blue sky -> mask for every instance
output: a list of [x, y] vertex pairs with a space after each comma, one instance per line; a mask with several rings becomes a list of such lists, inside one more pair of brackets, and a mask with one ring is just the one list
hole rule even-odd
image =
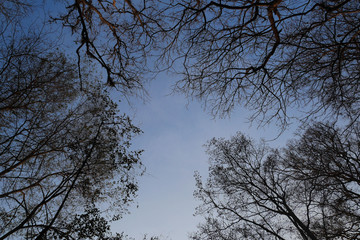
[[[204, 111], [200, 103], [194, 101], [190, 102], [181, 95], [169, 95], [172, 85], [176, 79], [172, 77], [162, 74], [150, 84], [148, 89], [150, 96], [149, 102], [144, 103], [139, 100], [133, 99], [131, 109], [124, 102], [120, 107], [131, 116], [136, 124], [145, 132], [134, 140], [134, 148], [141, 148], [145, 150], [142, 159], [147, 170], [144, 176], [139, 179], [140, 187], [136, 201], [138, 206], [134, 205], [130, 210], [131, 214], [125, 215], [122, 220], [113, 224], [113, 230], [119, 232], [123, 231], [130, 236], [141, 239], [144, 234], [162, 236], [166, 239], [178, 240], [187, 239], [188, 233], [195, 231], [197, 224], [201, 222], [202, 218], [193, 216], [196, 206], [200, 204], [193, 196], [195, 188], [194, 172], [199, 171], [203, 177], [206, 177], [208, 167], [204, 144], [213, 137], [229, 137], [240, 131], [256, 140], [264, 139], [266, 140], [273, 139], [278, 132], [277, 128], [273, 126], [268, 126], [264, 128], [257, 128], [256, 123], [251, 127], [248, 121], [249, 114], [246, 110], [238, 108], [229, 118], [221, 119], [215, 119]], [[283, 146], [292, 134], [284, 133], [275, 141], [268, 142], [272, 147]], [[114, 93], [114, 98], [122, 98]]]
[[[270, 125], [259, 129], [255, 123], [251, 126], [248, 120], [250, 114], [247, 110], [237, 107], [228, 119], [215, 119], [204, 110], [199, 102], [189, 101], [182, 95], [170, 95], [171, 87], [176, 81], [176, 76], [161, 74], [146, 88], [151, 98], [145, 103], [139, 99], [131, 99], [132, 107], [129, 107], [125, 100], [120, 106], [122, 111], [133, 117], [134, 123], [145, 132], [136, 138], [133, 145], [135, 149], [144, 149], [142, 160], [147, 170], [143, 177], [139, 179], [139, 190], [136, 202], [130, 209], [130, 214], [124, 216], [122, 220], [112, 224], [112, 230], [118, 232], [124, 232], [130, 236], [140, 240], [145, 234], [161, 236], [165, 239], [180, 240], [187, 239], [188, 234], [196, 230], [196, 225], [202, 221], [202, 217], [194, 217], [195, 209], [200, 203], [192, 196], [195, 189], [194, 171], [199, 171], [205, 180], [207, 172], [208, 164], [204, 144], [213, 137], [221, 137], [228, 138], [240, 131], [258, 141], [262, 138], [266, 140], [272, 139], [280, 132], [276, 126]], [[290, 130], [282, 134], [278, 139], [269, 142], [270, 146], [277, 147], [285, 146], [286, 141], [293, 137], [294, 125]], [[47, 9], [56, 9], [53, 2], [45, 2], [49, 4], [42, 13], [46, 15]], [[118, 93], [113, 93], [114, 100], [123, 100], [123, 96]], [[73, 43], [71, 38], [65, 39], [60, 38], [71, 47]], [[43, 21], [39, 11], [36, 21]], [[62, 7], [62, 2], [57, 3]], [[30, 15], [30, 19], [35, 17]]]
[[[187, 239], [188, 234], [196, 230], [196, 226], [202, 221], [202, 217], [194, 217], [195, 209], [200, 203], [192, 196], [195, 189], [194, 171], [199, 171], [202, 176], [206, 177], [208, 167], [204, 144], [213, 137], [220, 137], [229, 138], [239, 130], [256, 140], [265, 139], [273, 139], [278, 133], [279, 129], [273, 126], [258, 129], [255, 123], [252, 128], [248, 122], [249, 113], [244, 109], [236, 108], [229, 118], [221, 119], [215, 119], [204, 110], [199, 102], [189, 101], [182, 95], [171, 95], [171, 87], [177, 79], [172, 75], [160, 74], [146, 89], [151, 97], [145, 104], [141, 99], [131, 98], [131, 108], [119, 93], [113, 92], [114, 101], [121, 100], [120, 108], [122, 112], [126, 113], [132, 117], [135, 124], [145, 132], [136, 138], [133, 145], [135, 149], [144, 149], [142, 160], [146, 168], [146, 173], [139, 180], [139, 188], [138, 196], [130, 209], [130, 214], [125, 215], [123, 219], [112, 224], [112, 231], [123, 232], [139, 240], [146, 234], [151, 235], [161, 236], [165, 239], [180, 240]], [[292, 135], [285, 133], [275, 141], [268, 143], [273, 146], [283, 146]], [[72, 43], [71, 38], [64, 42], [71, 49]], [[48, 6], [43, 9], [54, 9], [53, 4]]]

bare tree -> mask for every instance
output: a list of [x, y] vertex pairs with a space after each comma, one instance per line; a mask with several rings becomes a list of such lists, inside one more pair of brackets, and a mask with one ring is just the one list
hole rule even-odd
[[[328, 1], [306, 0], [297, 1], [287, 0], [243, 0], [239, 1], [227, 0], [212, 1], [208, 0], [197, 1], [173, 0], [168, 6], [168, 22], [174, 22], [174, 26], [169, 29], [170, 41], [164, 55], [177, 68], [182, 64], [175, 64], [178, 60], [182, 61], [183, 70], [175, 69], [183, 74], [183, 79], [177, 83], [178, 89], [189, 96], [204, 100], [207, 107], [215, 114], [227, 114], [238, 104], [253, 110], [253, 118], [265, 124], [274, 119], [279, 121], [285, 127], [291, 117], [297, 117], [304, 120], [310, 117], [317, 117], [325, 115], [334, 119], [344, 117], [352, 122], [359, 118], [359, 86], [360, 26], [359, 22], [360, 10], [359, 2], [354, 0]], [[292, 114], [289, 108], [300, 108], [301, 114]]]
[[[119, 219], [135, 195], [137, 188], [136, 178], [141, 172], [140, 151], [130, 151], [132, 137], [141, 132], [126, 115], [121, 114], [107, 92], [96, 79], [97, 76], [89, 72], [92, 64], [88, 63], [89, 69], [83, 68], [83, 86], [81, 92], [78, 78], [77, 65], [47, 41], [42, 32], [32, 32], [24, 31], [25, 26], [20, 19], [24, 13], [17, 5], [6, 5], [7, 9], [11, 6], [20, 11], [8, 11], [9, 16], [1, 15], [0, 62], [0, 239], [47, 239], [54, 235], [63, 236], [64, 223], [72, 223], [88, 204], [96, 209], [106, 206], [102, 213], [113, 219]], [[8, 1], [1, 4], [19, 3], [19, 1]]]
[[331, 239], [340, 236], [346, 239], [355, 239], [360, 237], [359, 227], [360, 221], [360, 151], [359, 147], [360, 137], [359, 125], [357, 124], [350, 129], [341, 129], [332, 124], [318, 123], [306, 130], [302, 137], [298, 140], [290, 142], [285, 150], [281, 161], [289, 176], [299, 182], [304, 182], [313, 187], [312, 192], [320, 196], [319, 201], [316, 203], [321, 210], [326, 209], [327, 215], [322, 224], [314, 223], [313, 226], [316, 232], [320, 235]]
[[[2, 17], [6, 19], [8, 25], [14, 24], [14, 19], [22, 19], [27, 13], [38, 14], [44, 9], [47, 2], [57, 7], [51, 8], [47, 7], [44, 21], [50, 22], [56, 26], [63, 26], [66, 42], [74, 44], [67, 44], [66, 51], [68, 54], [72, 54], [77, 57], [78, 73], [81, 81], [83, 77], [83, 67], [90, 60], [103, 71], [108, 85], [115, 86], [124, 94], [137, 94], [142, 91], [145, 91], [143, 84], [145, 78], [144, 74], [152, 71], [148, 68], [147, 59], [151, 53], [158, 45], [157, 37], [162, 34], [161, 27], [163, 21], [158, 13], [158, 4], [155, 0], [148, 1], [114, 0], [115, 1], [101, 0], [92, 1], [86, 0], [82, 0], [60, 1], [56, 3], [52, 1], [38, 1], [6, 0], [0, 4]], [[47, 40], [52, 41], [60, 36], [54, 34]], [[146, 78], [150, 78], [149, 73]]]
[[199, 226], [199, 231], [193, 235], [191, 239], [341, 239], [358, 239], [360, 235], [360, 187], [358, 170], [360, 162], [358, 144], [360, 135], [352, 133], [351, 137], [342, 135], [340, 131], [329, 125], [319, 124], [308, 129], [299, 140], [294, 141], [283, 150], [273, 150], [263, 144], [257, 145], [240, 133], [229, 140], [219, 139], [212, 140], [209, 145], [209, 152], [211, 159], [210, 171], [208, 181], [204, 185], [199, 175], [196, 176], [198, 189], [195, 195], [203, 202], [197, 213], [206, 215], [206, 222]]
[[2, 78], [2, 93], [5, 93], [1, 106], [1, 143], [0, 148], [1, 162], [0, 166], [1, 190], [0, 198], [1, 204], [1, 240], [18, 233], [31, 238], [44, 235], [53, 228], [59, 218], [71, 218], [71, 211], [79, 212], [86, 203], [107, 202], [110, 214], [119, 216], [126, 207], [127, 202], [132, 199], [137, 189], [134, 177], [138, 174], [133, 169], [139, 163], [139, 152], [131, 152], [127, 150], [130, 145], [131, 136], [140, 132], [138, 128], [134, 127], [128, 117], [118, 115], [115, 104], [97, 87], [86, 86], [87, 93], [83, 93], [72, 87], [78, 85], [71, 76], [71, 72], [64, 72], [66, 64], [62, 58], [52, 56], [45, 59], [38, 59], [38, 65], [35, 59], [31, 58], [31, 68], [24, 71], [24, 75], [11, 75], [15, 78]]
[[[52, 12], [53, 20], [71, 30], [76, 40], [76, 47], [72, 50], [76, 53], [78, 69], [83, 65], [82, 59], [86, 56], [101, 66], [107, 78], [106, 82], [112, 86], [118, 86], [122, 93], [135, 93], [142, 89], [144, 74], [155, 70], [152, 56], [163, 50], [163, 56], [174, 70], [183, 74], [183, 79], [177, 83], [177, 89], [189, 96], [204, 100], [206, 106], [215, 114], [223, 115], [231, 112], [233, 108], [239, 104], [253, 110], [252, 120], [256, 119], [265, 124], [276, 118], [284, 128], [293, 116], [304, 120], [315, 117], [347, 118], [351, 124], [359, 118], [358, 80], [359, 76], [359, 3], [354, 0], [328, 1], [307, 0], [297, 1], [288, 0], [260, 1], [245, 0], [199, 1], [178, 0], [166, 1], [134, 1], [76, 0], [66, 2], [61, 12]], [[4, 1], [19, 4], [18, 9], [27, 9], [24, 1]], [[293, 114], [288, 108], [298, 108], [302, 112]], [[149, 58], [153, 68], [149, 69], [146, 63]], [[6, 7], [2, 12], [9, 12], [10, 7]], [[78, 73], [82, 80], [82, 71]]]
[[136, 93], [139, 89], [143, 90], [142, 85], [145, 72], [149, 73], [150, 71], [147, 67], [147, 59], [149, 54], [156, 46], [158, 42], [156, 41], [157, 33], [160, 33], [162, 19], [157, 15], [156, 1], [145, 1], [117, 0], [112, 1], [102, 0], [91, 1], [85, 0], [74, 0], [66, 7], [67, 11], [58, 17], [54, 16], [54, 20], [60, 21], [65, 27], [69, 27], [76, 37], [77, 47], [76, 51], [78, 59], [78, 65], [81, 70], [81, 60], [84, 55], [95, 61], [105, 70], [107, 77], [107, 83], [111, 86], [116, 86], [124, 93]]

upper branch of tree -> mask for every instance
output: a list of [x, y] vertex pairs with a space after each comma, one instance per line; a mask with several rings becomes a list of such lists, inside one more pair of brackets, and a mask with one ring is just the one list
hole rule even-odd
[[27, 34], [23, 37], [21, 31], [4, 31], [0, 41], [0, 203], [0, 239], [19, 238], [31, 239], [61, 235], [64, 222], [73, 222], [76, 213], [81, 212], [90, 203], [95, 205], [106, 202], [109, 206], [107, 211], [110, 217], [119, 218], [135, 195], [137, 188], [135, 177], [141, 174], [140, 151], [130, 151], [132, 137], [141, 132], [126, 115], [120, 115], [116, 105], [93, 75], [84, 68], [83, 91], [79, 91], [76, 67], [63, 53], [59, 53], [56, 48], [47, 47], [42, 34], [35, 35]]
[[148, 71], [146, 59], [151, 51], [156, 45], [155, 36], [161, 21], [154, 13], [157, 6], [151, 2], [135, 5], [129, 0], [111, 2], [102, 0], [93, 1], [83, 0], [75, 0], [73, 4], [67, 7], [67, 13], [54, 19], [62, 22], [66, 27], [70, 27], [72, 31], [78, 38], [78, 45], [76, 51], [78, 59], [79, 75], [82, 79], [82, 75], [80, 70], [82, 54], [86, 54], [89, 58], [95, 60], [105, 70], [107, 78], [107, 84], [111, 86], [116, 86], [124, 93], [135, 93], [139, 90], [143, 91], [143, 74]]
[[214, 139], [209, 143], [210, 171], [208, 180], [204, 184], [198, 175], [196, 176], [197, 184], [196, 196], [202, 201], [202, 205], [198, 208], [198, 214], [206, 215], [206, 222], [199, 227], [199, 231], [193, 235], [192, 239], [288, 239], [289, 235], [296, 239], [353, 239], [359, 236], [360, 216], [360, 207], [359, 203], [360, 185], [359, 177], [360, 157], [358, 144], [360, 136], [358, 126], [353, 126], [352, 131], [335, 128], [333, 124], [322, 124], [318, 123], [306, 130], [300, 139], [291, 141], [283, 150], [271, 149], [263, 144], [257, 145], [240, 133], [229, 140], [219, 139]]
[[[238, 104], [253, 110], [252, 120], [259, 120], [263, 125], [274, 119], [284, 128], [293, 116], [302, 120], [326, 116], [336, 119], [340, 117], [347, 119], [350, 125], [359, 118], [360, 107], [358, 93], [360, 88], [355, 79], [359, 79], [360, 33], [359, 15], [360, 9], [357, 1], [348, 0], [319, 2], [312, 0], [306, 0], [294, 2], [281, 0], [269, 1], [252, 1], [248, 0], [236, 1], [199, 1], [195, 4], [191, 1], [179, 1], [175, 0], [168, 4], [169, 20], [174, 22], [174, 27], [169, 29], [169, 44], [163, 55], [178, 68], [177, 60], [181, 59], [183, 79], [177, 83], [177, 89], [192, 97], [202, 99], [214, 115], [229, 114]], [[290, 114], [288, 108], [301, 108], [302, 116]]]

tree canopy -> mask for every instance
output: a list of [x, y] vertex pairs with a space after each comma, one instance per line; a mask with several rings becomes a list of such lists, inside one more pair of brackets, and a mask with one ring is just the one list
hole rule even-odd
[[221, 139], [213, 139], [208, 146], [210, 157], [210, 170], [208, 179], [204, 184], [198, 174], [197, 179], [197, 185], [198, 189], [195, 194], [203, 203], [198, 209], [198, 213], [206, 216], [206, 222], [199, 226], [199, 231], [192, 236], [193, 240], [208, 239], [309, 239], [315, 240], [326, 239], [358, 239], [360, 232], [360, 186], [359, 131], [354, 132], [343, 135], [343, 129], [338, 129], [332, 125], [319, 123], [304, 132], [300, 139], [291, 141], [285, 149], [271, 149], [263, 143], [257, 144], [252, 140], [240, 133], [229, 140]]
[[[156, 68], [164, 69], [171, 68], [183, 77], [176, 82], [176, 89], [190, 97], [201, 99], [209, 110], [215, 115], [229, 114], [236, 106], [244, 106], [253, 111], [252, 119], [264, 124], [275, 120], [283, 128], [294, 118], [305, 120], [327, 116], [335, 120], [339, 118], [348, 120], [350, 124], [358, 119], [359, 115], [358, 81], [359, 77], [359, 3], [355, 0], [327, 1], [308, 0], [294, 1], [290, 0], [258, 1], [247, 0], [235, 1], [230, 0], [214, 1], [207, 0], [197, 1], [180, 0], [164, 1], [149, 0], [145, 1], [135, 1], [77, 0], [62, 3], [58, 11], [51, 14], [53, 22], [63, 25], [66, 30], [70, 30], [75, 41], [72, 50], [77, 59], [79, 77], [82, 79], [81, 65], [87, 64], [81, 60], [87, 57], [103, 69], [108, 85], [117, 87], [123, 93], [139, 93], [143, 88], [144, 81], [150, 72], [157, 72]], [[3, 15], [7, 16], [15, 4], [17, 11], [25, 10], [29, 3], [20, 1], [5, 1]], [[154, 65], [154, 60], [157, 55], [159, 61]]]
[[147, 66], [147, 60], [151, 52], [157, 45], [156, 36], [162, 22], [156, 13], [156, 1], [134, 1], [128, 0], [118, 1], [96, 0], [98, 1], [79, 0], [66, 2], [66, 10], [58, 16], [53, 17], [53, 20], [61, 24], [72, 31], [76, 38], [76, 51], [79, 69], [81, 69], [81, 60], [85, 55], [95, 61], [105, 70], [107, 79], [107, 84], [111, 86], [116, 87], [124, 93], [130, 93], [134, 94], [143, 89], [143, 84], [146, 73], [150, 73], [150, 69]]
[[[239, 105], [247, 107], [253, 111], [253, 118], [265, 124], [275, 119], [283, 127], [294, 117], [304, 120], [325, 115], [333, 119], [345, 117], [351, 123], [359, 118], [359, 89], [360, 23], [359, 19], [360, 6], [357, 0], [328, 1], [306, 0], [297, 1], [287, 0], [263, 0], [259, 1], [247, 0], [234, 1], [230, 0], [212, 1], [208, 0], [200, 1], [174, 0], [168, 6], [172, 14], [167, 17], [174, 27], [169, 29], [170, 37], [169, 48], [174, 48], [167, 57], [172, 61], [182, 61], [175, 67], [183, 67], [174, 71], [183, 73], [183, 79], [177, 83], [178, 89], [189, 96], [203, 100], [214, 115], [221, 115], [229, 113]], [[291, 107], [302, 112], [299, 114], [292, 114]]]
[[[136, 177], [142, 173], [140, 158], [141, 151], [131, 150], [131, 138], [140, 133], [140, 129], [133, 125], [130, 118], [119, 110], [102, 84], [97, 79], [96, 73], [91, 71], [92, 64], [83, 56], [82, 61], [87, 61], [87, 66], [80, 66], [83, 77], [81, 86], [78, 76], [79, 65], [54, 41], [49, 41], [48, 25], [40, 28], [29, 26], [25, 22], [27, 11], [31, 11], [31, 5], [20, 1], [7, 1], [1, 3], [3, 8], [0, 17], [0, 157], [0, 239], [48, 239], [53, 238], [76, 239], [68, 231], [68, 225], [73, 222], [87, 209], [92, 213], [99, 211], [110, 220], [119, 219], [136, 194], [137, 188]], [[101, 237], [102, 227], [98, 232], [94, 232], [89, 235]], [[94, 224], [93, 218], [84, 218], [92, 222], [83, 224]]]
[[[110, 97], [103, 83], [116, 88], [124, 96], [145, 91], [143, 85], [149, 74], [165, 69], [172, 69], [183, 77], [175, 83], [175, 89], [192, 98], [200, 99], [214, 115], [230, 114], [236, 106], [244, 106], [253, 111], [252, 119], [266, 125], [274, 120], [284, 129], [293, 117], [303, 121], [327, 118], [332, 124], [318, 123], [306, 130], [301, 138], [290, 143], [286, 148], [276, 150], [252, 141], [240, 134], [229, 140], [213, 140], [209, 145], [212, 162], [208, 184], [203, 185], [198, 177], [198, 196], [204, 203], [202, 211], [210, 214], [194, 239], [217, 238], [236, 239], [241, 236], [250, 239], [286, 239], [290, 237], [304, 239], [353, 239], [359, 237], [359, 151], [360, 81], [360, 2], [355, 0], [324, 1], [320, 0], [201, 0], [139, 1], [77, 0], [56, 2], [62, 7], [45, 14], [44, 22], [34, 20], [39, 9], [54, 1], [4, 0], [0, 5], [0, 239], [22, 236], [29, 239], [58, 238], [107, 238], [107, 222], [98, 208], [104, 202], [108, 205], [114, 219], [118, 218], [137, 190], [136, 178], [141, 168], [140, 151], [131, 151], [131, 138], [141, 132], [126, 115], [121, 113]], [[86, 236], [72, 230], [80, 228], [86, 229]], [[64, 31], [63, 35], [51, 29], [55, 26]], [[98, 225], [93, 229], [88, 228], [94, 223]], [[27, 20], [37, 22], [34, 27]]]

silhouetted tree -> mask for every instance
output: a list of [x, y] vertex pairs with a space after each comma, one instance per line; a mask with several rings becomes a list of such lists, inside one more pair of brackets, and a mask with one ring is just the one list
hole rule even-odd
[[[272, 119], [278, 119], [282, 126], [286, 126], [290, 118], [295, 116], [304, 120], [310, 117], [318, 117], [324, 114], [334, 119], [341, 117], [347, 118], [351, 123], [359, 118], [360, 106], [359, 102], [360, 54], [360, 6], [357, 0], [326, 1], [310, 0], [293, 1], [289, 0], [242, 0], [238, 1], [228, 0], [215, 1], [207, 0], [192, 1], [188, 0], [172, 0], [167, 9], [173, 14], [168, 14], [168, 22], [174, 22], [174, 27], [169, 30], [170, 42], [165, 54], [170, 62], [175, 60], [175, 71], [181, 71], [184, 77], [177, 85], [178, 89], [188, 95], [205, 101], [206, 106], [215, 114], [228, 114], [238, 103], [254, 111], [252, 118], [267, 124]], [[287, 110], [291, 107], [298, 107], [302, 112], [300, 116]], [[183, 64], [176, 64], [180, 58]], [[175, 50], [169, 52], [169, 47]], [[178, 69], [182, 65], [183, 70]]]
[[317, 123], [312, 127], [307, 129], [300, 140], [291, 141], [285, 149], [282, 156], [281, 161], [289, 176], [299, 182], [312, 186], [311, 194], [319, 197], [314, 201], [309, 203], [309, 205], [313, 204], [326, 213], [325, 217], [321, 219], [322, 223], [314, 222], [312, 226], [317, 234], [327, 239], [332, 239], [336, 237], [341, 237], [344, 239], [356, 239], [360, 237], [359, 227], [360, 223], [360, 141], [359, 125], [355, 124], [352, 128], [343, 129], [339, 128], [332, 124]]
[[125, 240], [130, 239], [125, 234], [121, 233], [122, 234], [116, 233], [115, 235], [111, 233], [110, 228], [109, 222], [102, 216], [99, 210], [93, 206], [87, 206], [84, 213], [80, 214], [76, 214], [74, 218], [70, 223], [66, 222], [61, 222], [58, 226], [50, 228], [48, 235], [48, 239], [71, 240]]
[[121, 114], [107, 92], [97, 79], [96, 75], [88, 70], [93, 66], [88, 62], [88, 68], [83, 67], [83, 86], [80, 92], [78, 73], [78, 66], [50, 41], [46, 37], [46, 26], [39, 32], [33, 29], [29, 29], [22, 19], [28, 6], [20, 1], [6, 1], [1, 3], [0, 28], [0, 205], [0, 239], [50, 239], [65, 223], [69, 224], [75, 221], [81, 213], [85, 211], [85, 206], [92, 204], [95, 208], [99, 207], [111, 219], [118, 219], [135, 195], [137, 188], [136, 178], [141, 172], [140, 151], [130, 151], [131, 138], [141, 132], [126, 115]]
[[360, 177], [359, 173], [360, 165], [360, 151], [359, 147], [360, 135], [358, 131], [354, 131], [344, 134], [343, 130], [328, 124], [318, 124], [306, 130], [300, 139], [292, 141], [285, 149], [279, 150], [271, 149], [264, 144], [254, 144], [253, 141], [241, 134], [236, 135], [229, 140], [219, 139], [213, 139], [209, 145], [209, 151], [211, 163], [209, 177], [205, 185], [198, 174], [196, 177], [198, 189], [195, 195], [204, 203], [198, 208], [198, 213], [206, 216], [206, 222], [199, 226], [199, 231], [193, 235], [191, 239], [340, 239], [358, 239], [360, 235]]
[[149, 72], [146, 60], [150, 51], [154, 49], [157, 44], [155, 38], [160, 31], [162, 19], [157, 14], [156, 1], [151, 0], [145, 1], [117, 0], [112, 1], [102, 0], [91, 1], [87, 0], [72, 0], [66, 7], [67, 11], [57, 18], [55, 15], [54, 19], [71, 29], [72, 33], [77, 37], [77, 51], [79, 70], [81, 63], [81, 59], [84, 55], [96, 61], [105, 70], [107, 77], [107, 83], [111, 86], [116, 86], [125, 93], [129, 92], [133, 93], [142, 88], [143, 79], [142, 79], [144, 72]]
[[[159, 1], [153, 0], [141, 1], [119, 0], [112, 1], [98, 0], [75, 0], [60, 3], [62, 7], [51, 13], [53, 20], [71, 30], [77, 42], [73, 50], [77, 56], [78, 70], [82, 67], [85, 56], [97, 63], [103, 68], [109, 85], [118, 86], [121, 93], [136, 93], [143, 86], [143, 74], [152, 70], [147, 67], [147, 59], [163, 50], [163, 57], [171, 63], [162, 67], [174, 67], [175, 71], [183, 73], [184, 78], [177, 83], [177, 89], [192, 97], [203, 99], [214, 114], [227, 114], [238, 104], [254, 110], [252, 118], [267, 123], [273, 119], [280, 121], [281, 126], [285, 127], [291, 117], [297, 117], [303, 120], [314, 117], [322, 117], [326, 114], [333, 119], [344, 117], [352, 124], [359, 116], [359, 58], [359, 14], [360, 8], [357, 0], [326, 1], [309, 0], [293, 1], [289, 0], [257, 1], [247, 0], [235, 1], [229, 0], [215, 1], [205, 0], [193, 1], [185, 0]], [[17, 4], [17, 11], [25, 11], [30, 4], [26, 1], [16, 0], [3, 2], [4, 16], [13, 11], [10, 4]], [[300, 107], [302, 114], [292, 114], [288, 109], [294, 107]], [[181, 65], [176, 63], [179, 58], [183, 61]]]
[[[25, 17], [28, 12], [36, 15], [43, 11], [42, 6], [50, 13], [45, 13], [44, 21], [50, 22], [54, 24], [62, 26], [66, 37], [66, 42], [71, 44], [66, 44], [66, 52], [69, 54], [74, 54], [77, 58], [78, 73], [81, 81], [83, 77], [83, 68], [89, 60], [95, 62], [99, 68], [104, 70], [107, 85], [116, 86], [118, 90], [125, 94], [134, 94], [139, 93], [139, 90], [143, 90], [144, 74], [151, 72], [147, 67], [147, 58], [149, 54], [160, 42], [156, 41], [156, 37], [161, 33], [161, 25], [163, 21], [158, 13], [157, 2], [153, 0], [142, 1], [120, 0], [109, 1], [105, 0], [83, 0], [57, 1], [15, 0], [6, 0], [0, 3], [2, 17], [6, 19], [8, 25], [14, 23], [15, 16]], [[52, 41], [50, 37], [47, 41]], [[53, 38], [59, 37], [52, 35]]]

